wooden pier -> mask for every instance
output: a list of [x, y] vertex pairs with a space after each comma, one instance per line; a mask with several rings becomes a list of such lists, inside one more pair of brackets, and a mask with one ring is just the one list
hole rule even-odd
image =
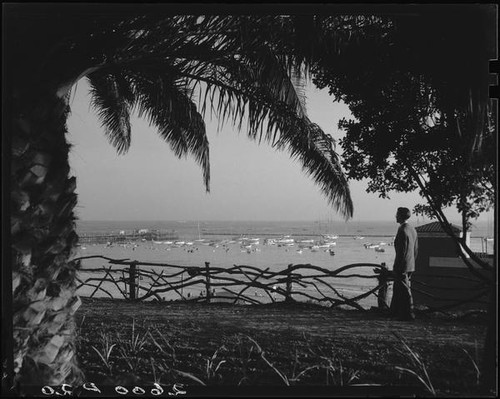
[[100, 244], [113, 243], [137, 241], [145, 240], [146, 241], [168, 241], [177, 240], [179, 237], [175, 231], [168, 231], [154, 230], [144, 233], [135, 232], [114, 233], [92, 234], [79, 234], [79, 244], [87, 244], [91, 243]]

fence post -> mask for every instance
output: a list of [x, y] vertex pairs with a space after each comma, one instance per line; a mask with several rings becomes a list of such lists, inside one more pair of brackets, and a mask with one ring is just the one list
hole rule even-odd
[[138, 261], [134, 261], [130, 263], [129, 274], [129, 296], [130, 300], [135, 300], [136, 298], [136, 268]]
[[206, 284], [205, 282], [206, 288], [206, 303], [210, 303], [211, 296], [210, 279], [210, 262], [205, 262], [206, 278]]
[[285, 302], [289, 303], [292, 302], [291, 292], [292, 290], [292, 285], [291, 272], [292, 264], [289, 264], [287, 268], [286, 290], [285, 297]]
[[388, 270], [385, 262], [381, 263], [381, 268], [380, 273], [377, 277], [380, 286], [378, 293], [378, 298], [377, 303], [380, 310], [388, 309], [387, 300], [388, 278]]

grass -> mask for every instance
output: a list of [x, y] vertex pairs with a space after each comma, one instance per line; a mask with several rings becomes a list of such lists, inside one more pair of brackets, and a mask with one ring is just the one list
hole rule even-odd
[[111, 339], [109, 335], [105, 333], [101, 332], [100, 336], [101, 336], [100, 342], [101, 344], [101, 349], [97, 349], [96, 347], [92, 345], [92, 349], [96, 352], [111, 375], [112, 373], [112, 369], [111, 354], [116, 344], [111, 344]]
[[130, 372], [134, 372], [142, 359], [141, 355], [147, 343], [148, 343], [149, 329], [142, 331], [137, 331], [135, 324], [135, 319], [132, 319], [132, 328], [129, 336], [122, 337], [121, 333], [117, 331], [117, 339], [119, 351], [129, 368]]
[[425, 388], [432, 396], [436, 396], [436, 392], [434, 388], [425, 363], [419, 354], [413, 350], [411, 348], [400, 334], [393, 332], [393, 333], [403, 346], [404, 351], [396, 349], [400, 353], [404, 355], [408, 359], [411, 364], [412, 368], [396, 366], [396, 369], [409, 374], [417, 378], [417, 379]]
[[[313, 386], [336, 387], [359, 386], [414, 386], [427, 396], [467, 395], [474, 396], [479, 392], [478, 342], [483, 331], [480, 323], [461, 324], [438, 321], [422, 322], [418, 327], [402, 324], [386, 325], [386, 321], [357, 319], [358, 312], [331, 313], [321, 310], [317, 318], [312, 311], [281, 311], [268, 318], [265, 310], [255, 316], [259, 321], [255, 327], [248, 322], [254, 311], [248, 311], [246, 307], [210, 307], [199, 305], [167, 309], [158, 305], [158, 310], [148, 314], [135, 310], [135, 318], [111, 317], [95, 309], [82, 313], [76, 323], [80, 332], [77, 343], [79, 356], [88, 380], [96, 383], [137, 382], [150, 385], [180, 383], [190, 386]], [[326, 319], [325, 329], [319, 329], [321, 321], [327, 316], [341, 319]], [[300, 329], [300, 317], [306, 317], [307, 328]], [[452, 335], [454, 339], [444, 340], [445, 334]], [[419, 338], [417, 331], [424, 334]], [[283, 325], [280, 318], [287, 321]]]

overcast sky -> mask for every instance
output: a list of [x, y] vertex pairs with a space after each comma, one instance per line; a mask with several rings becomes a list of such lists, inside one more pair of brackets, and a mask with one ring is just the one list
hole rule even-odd
[[[307, 220], [344, 220], [327, 203], [319, 188], [301, 169], [300, 164], [292, 160], [287, 152], [278, 152], [265, 142], [259, 144], [248, 139], [243, 132], [239, 133], [229, 124], [217, 134], [217, 121], [206, 120], [210, 145], [211, 177], [210, 194], [205, 193], [201, 169], [192, 158], [178, 159], [153, 128], [148, 127], [147, 121], [132, 119], [132, 146], [128, 153], [119, 156], [108, 142], [94, 112], [90, 107], [87, 83], [83, 80], [78, 83], [70, 103], [72, 112], [68, 122], [68, 140], [73, 146], [70, 155], [71, 172], [77, 177], [79, 203], [75, 211], [81, 220]], [[396, 208], [400, 206], [412, 207], [422, 201], [417, 194], [393, 194], [389, 200], [365, 192], [366, 183], [353, 181], [350, 186], [354, 205], [354, 220], [393, 220]], [[337, 140], [343, 136], [337, 128], [338, 120], [350, 114], [345, 104], [333, 103], [326, 90], [308, 89], [307, 109], [309, 118]]]

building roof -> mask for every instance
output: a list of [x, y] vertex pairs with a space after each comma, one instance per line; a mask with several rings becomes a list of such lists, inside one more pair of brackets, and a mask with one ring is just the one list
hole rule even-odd
[[[434, 233], [445, 233], [445, 231], [442, 227], [440, 223], [441, 222], [431, 222], [431, 223], [419, 226], [415, 228], [417, 232]], [[454, 233], [459, 233], [462, 231], [459, 227], [452, 224], [451, 223], [451, 227]]]

